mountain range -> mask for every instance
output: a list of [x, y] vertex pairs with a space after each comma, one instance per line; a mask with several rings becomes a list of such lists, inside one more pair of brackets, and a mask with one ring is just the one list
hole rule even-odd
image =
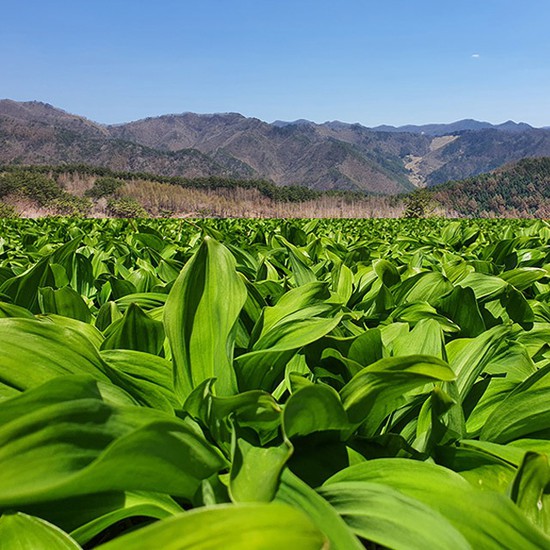
[[487, 172], [522, 158], [550, 156], [550, 130], [534, 128], [524, 123], [507, 122], [497, 125], [467, 119], [450, 124], [433, 124], [421, 126], [381, 126], [374, 128], [334, 121], [318, 124], [305, 120], [269, 123], [235, 113], [224, 113], [205, 115], [190, 113], [154, 117], [117, 125], [104, 125], [64, 111], [42, 102], [20, 102], [0, 99], [0, 164], [42, 165], [85, 164], [132, 172], [149, 172], [169, 176], [199, 177], [216, 176], [244, 179], [266, 179], [278, 185], [300, 185], [319, 190], [337, 189], [389, 194], [406, 192], [418, 187], [430, 186]]

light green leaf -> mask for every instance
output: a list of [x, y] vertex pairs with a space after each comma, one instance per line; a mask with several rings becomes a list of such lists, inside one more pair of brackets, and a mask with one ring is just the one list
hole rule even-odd
[[453, 289], [451, 284], [441, 273], [435, 272], [423, 272], [404, 280], [392, 290], [395, 298], [395, 303], [399, 305], [408, 304], [415, 302], [426, 302], [432, 305], [439, 299]]
[[165, 337], [163, 323], [154, 320], [138, 306], [135, 304], [130, 304], [124, 315], [121, 319], [115, 321], [109, 326], [105, 332], [105, 339], [101, 346], [101, 350], [110, 350], [119, 349], [139, 351], [154, 355], [158, 355], [161, 351], [163, 346]]
[[321, 489], [320, 493], [344, 520], [353, 533], [365, 540], [387, 548], [398, 550], [424, 550], [428, 548], [435, 548], [443, 550], [472, 550], [472, 547], [461, 533], [440, 513], [419, 501], [383, 484], [358, 481], [334, 483]]
[[288, 438], [303, 436], [322, 431], [338, 430], [344, 430], [349, 427], [348, 419], [337, 392], [331, 387], [318, 384], [312, 384], [302, 388], [292, 395], [285, 405], [283, 416], [283, 424], [285, 433]]
[[91, 321], [92, 316], [88, 307], [80, 295], [76, 291], [69, 287], [65, 287], [55, 290], [50, 287], [39, 288], [39, 302], [41, 302], [41, 309], [43, 313], [52, 313], [72, 318], [87, 323]]
[[505, 339], [510, 333], [510, 328], [503, 326], [496, 326], [472, 340], [466, 345], [462, 346], [459, 352], [451, 358], [449, 358], [450, 365], [456, 375], [459, 392], [463, 399], [472, 388], [478, 377], [489, 363], [496, 355], [503, 343]]
[[500, 443], [506, 443], [517, 439], [529, 437], [547, 439], [550, 434], [550, 409], [548, 405], [550, 397], [550, 388], [541, 388], [510, 395], [498, 406], [494, 408], [480, 434], [480, 439]]
[[365, 368], [353, 377], [351, 381], [341, 390], [340, 395], [351, 423], [358, 425], [366, 421], [366, 427], [371, 436], [375, 433], [386, 416], [395, 410], [400, 404], [404, 394], [408, 391], [431, 382], [454, 380], [454, 374], [446, 363], [434, 357], [418, 355], [405, 357], [395, 357], [383, 359]]
[[0, 318], [13, 318], [11, 317], [29, 318], [31, 319], [35, 317], [30, 311], [22, 307], [18, 306], [8, 303], [4, 302], [0, 302]]
[[393, 342], [393, 356], [428, 355], [433, 356], [443, 360], [445, 352], [444, 349], [444, 335], [439, 323], [433, 319], [423, 319], [417, 323], [411, 332], [398, 336]]
[[97, 382], [87, 377], [66, 377], [53, 380], [12, 399], [3, 402], [0, 408], [0, 508], [5, 508], [100, 492], [136, 490], [155, 491], [191, 498], [203, 480], [220, 470], [226, 464], [220, 454], [205, 439], [196, 425], [189, 420], [180, 420], [160, 411], [141, 407], [121, 406], [103, 397]]
[[134, 397], [139, 404], [167, 411], [173, 411], [178, 405], [173, 386], [173, 370], [172, 365], [169, 361], [151, 354], [132, 350], [118, 349], [101, 351], [100, 356], [111, 368], [109, 373], [111, 380]]
[[505, 292], [509, 284], [497, 277], [481, 273], [474, 272], [467, 275], [465, 278], [458, 282], [458, 286], [465, 288], [471, 288], [474, 292], [476, 300], [489, 301], [499, 297]]
[[281, 482], [275, 500], [285, 503], [306, 513], [315, 524], [330, 540], [330, 550], [362, 550], [363, 546], [331, 505], [313, 489], [286, 468], [281, 475]]
[[280, 445], [262, 447], [251, 444], [246, 439], [237, 436], [235, 431], [233, 443], [232, 461], [230, 475], [229, 493], [233, 502], [270, 502], [274, 497], [277, 490], [280, 475], [285, 465], [292, 453], [292, 446], [285, 441]]
[[246, 288], [235, 268], [235, 260], [228, 250], [217, 242], [209, 238], [205, 238], [204, 242], [183, 269], [173, 286], [166, 302], [164, 314], [164, 323], [175, 365], [175, 388], [178, 396], [182, 402], [193, 389], [206, 379], [217, 378], [217, 388], [221, 396], [237, 393], [236, 379], [232, 364], [234, 341], [233, 330], [239, 314], [246, 300]]
[[0, 519], [0, 550], [80, 550], [80, 546], [68, 535], [58, 528], [41, 519], [37, 518], [21, 513], [12, 513], [10, 514], [4, 514]]
[[340, 322], [341, 316], [327, 319], [315, 318], [308, 320], [295, 319], [278, 324], [263, 338], [253, 347], [271, 344], [272, 348], [260, 349], [242, 355], [236, 359], [235, 366], [241, 390], [262, 389], [266, 391], [272, 391], [283, 378], [285, 367], [297, 350], [321, 338], [332, 331]]
[[106, 367], [93, 343], [82, 334], [70, 328], [61, 326], [49, 320], [10, 318], [0, 319], [0, 385], [22, 391], [39, 385], [55, 377], [70, 374], [88, 374], [98, 380], [107, 381]]
[[534, 283], [549, 276], [546, 270], [532, 267], [521, 267], [523, 268], [518, 268], [508, 271], [503, 272], [500, 276], [503, 280], [515, 287], [517, 290], [522, 291], [527, 289]]
[[222, 547], [226, 550], [280, 550], [281, 548], [307, 550], [328, 550], [325, 537], [303, 513], [287, 505], [276, 503], [265, 504], [257, 503], [253, 505], [222, 505], [194, 510], [157, 523], [116, 539], [98, 547], [98, 550], [150, 550], [155, 547], [164, 550], [218, 550]]
[[324, 484], [328, 489], [334, 484], [344, 482], [367, 482], [380, 484], [395, 489], [404, 495], [417, 500], [445, 517], [464, 537], [473, 549], [502, 550], [528, 549], [532, 550], [550, 547], [550, 539], [530, 523], [510, 499], [499, 493], [475, 489], [459, 475], [443, 467], [406, 459], [393, 458], [373, 460], [350, 467], [335, 475]]
[[550, 528], [550, 493], [549, 489], [550, 479], [550, 468], [547, 454], [527, 452], [519, 469], [511, 489], [511, 497], [530, 520], [547, 534], [549, 534]]

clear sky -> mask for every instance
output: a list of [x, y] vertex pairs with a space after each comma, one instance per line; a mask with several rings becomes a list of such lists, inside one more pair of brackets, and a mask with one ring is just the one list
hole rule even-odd
[[0, 97], [21, 100], [40, 100], [103, 123], [122, 122], [166, 113], [197, 112], [238, 112], [268, 121], [305, 118], [318, 122], [334, 119], [368, 125], [445, 122], [471, 117], [496, 123], [511, 119], [539, 126], [550, 125], [550, 0], [266, 0], [18, 0], [0, 0]]

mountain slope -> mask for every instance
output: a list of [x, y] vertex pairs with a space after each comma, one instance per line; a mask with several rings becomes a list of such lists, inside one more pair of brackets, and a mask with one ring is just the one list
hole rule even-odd
[[513, 164], [500, 168], [494, 172], [434, 187], [432, 191], [434, 198], [448, 209], [462, 215], [477, 217], [490, 215], [495, 216], [525, 216], [550, 217], [550, 158], [541, 158], [525, 159]]
[[0, 104], [0, 164], [88, 164], [122, 171], [151, 172], [166, 176], [199, 177], [218, 176], [243, 179], [267, 179], [278, 185], [298, 185], [321, 190], [348, 190], [389, 194], [398, 194], [419, 187], [430, 186], [479, 174], [525, 157], [550, 156], [550, 131], [511, 122], [496, 126], [481, 122], [467, 120], [447, 125], [367, 128], [359, 124], [349, 124], [336, 121], [318, 124], [303, 120], [288, 123], [279, 121], [271, 124], [235, 113], [204, 115], [188, 113], [150, 118], [124, 124], [105, 126], [39, 102], [20, 103], [4, 99]]
[[535, 129], [517, 133], [501, 132], [493, 129], [476, 132], [465, 132], [441, 148], [427, 155], [420, 164], [420, 169], [428, 185], [434, 185], [451, 180], [461, 179], [468, 175], [473, 175], [488, 172], [506, 164], [528, 157], [550, 157], [550, 131]]
[[[393, 165], [385, 163], [387, 151], [382, 152], [382, 163], [373, 149], [360, 146], [360, 137], [357, 132], [347, 132], [348, 136], [313, 124], [271, 125], [254, 118], [247, 118], [235, 113], [208, 115], [186, 113], [181, 115], [170, 115], [109, 127], [112, 134], [122, 139], [144, 144], [158, 149], [175, 151], [183, 147], [191, 147], [211, 155], [223, 154], [229, 158], [236, 159], [253, 169], [255, 174], [267, 177], [278, 184], [299, 184], [318, 189], [347, 189], [391, 193], [397, 193], [411, 188], [404, 165], [398, 161]], [[360, 126], [362, 131], [369, 131]]]
[[103, 126], [39, 102], [19, 103], [4, 99], [0, 104], [0, 164], [74, 164], [85, 163], [123, 171], [149, 171], [165, 175], [180, 175], [186, 177], [195, 177], [227, 174], [227, 170], [212, 158], [192, 149], [182, 149], [177, 152], [169, 152], [157, 151], [141, 144], [114, 139], [109, 130]]

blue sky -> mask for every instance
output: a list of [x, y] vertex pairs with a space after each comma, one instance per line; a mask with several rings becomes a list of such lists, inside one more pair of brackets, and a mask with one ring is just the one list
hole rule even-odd
[[238, 112], [268, 121], [305, 118], [319, 122], [336, 119], [368, 125], [444, 122], [465, 118], [475, 118], [496, 123], [511, 119], [539, 126], [550, 125], [550, 2], [546, 0], [415, 0], [170, 0], [18, 1], [0, 0], [0, 96], [18, 100], [38, 99], [103, 123], [122, 122], [166, 113], [193, 112]]

